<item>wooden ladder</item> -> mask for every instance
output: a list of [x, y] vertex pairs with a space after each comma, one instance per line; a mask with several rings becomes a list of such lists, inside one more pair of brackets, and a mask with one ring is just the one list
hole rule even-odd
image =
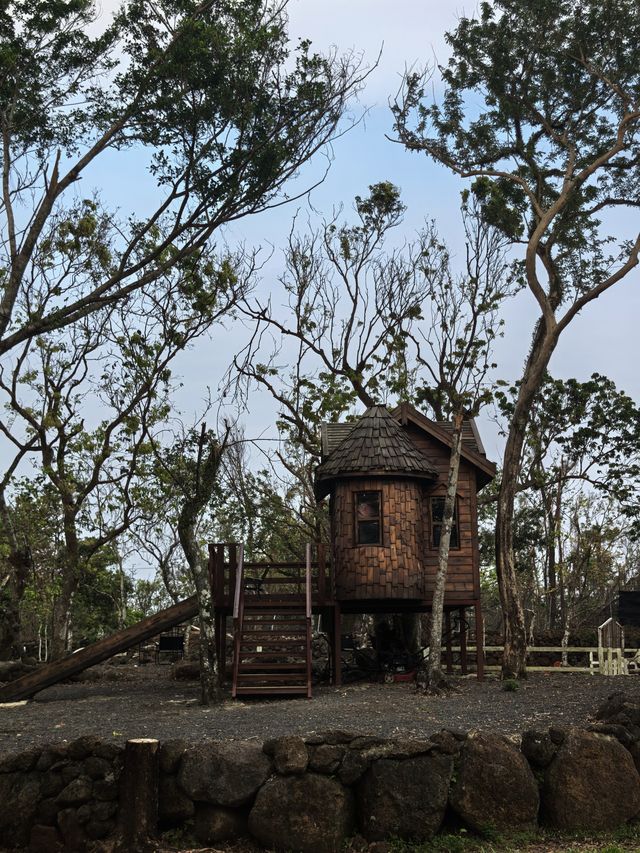
[[232, 697], [247, 696], [303, 695], [311, 699], [311, 546], [307, 545], [305, 577], [279, 573], [265, 566], [259, 578], [246, 577], [244, 570], [243, 546], [240, 545], [234, 604], [234, 651]]

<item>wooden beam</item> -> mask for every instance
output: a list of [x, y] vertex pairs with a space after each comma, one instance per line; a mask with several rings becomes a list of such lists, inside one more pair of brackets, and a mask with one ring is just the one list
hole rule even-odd
[[0, 702], [7, 702], [30, 698], [40, 691], [111, 657], [182, 622], [192, 619], [198, 612], [197, 600], [194, 596], [142, 620], [134, 625], [113, 634], [62, 659], [46, 665], [0, 688]]

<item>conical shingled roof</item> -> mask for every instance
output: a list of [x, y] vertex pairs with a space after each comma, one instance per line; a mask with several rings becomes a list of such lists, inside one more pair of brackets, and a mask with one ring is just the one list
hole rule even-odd
[[328, 493], [330, 481], [351, 476], [388, 475], [434, 479], [438, 474], [423, 452], [413, 444], [405, 431], [384, 406], [371, 406], [336, 447], [331, 452], [316, 469], [316, 493], [319, 499]]

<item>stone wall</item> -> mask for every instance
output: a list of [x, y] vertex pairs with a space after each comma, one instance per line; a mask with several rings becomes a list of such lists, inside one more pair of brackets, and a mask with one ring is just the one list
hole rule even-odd
[[[204, 845], [249, 835], [269, 848], [317, 853], [340, 850], [346, 838], [358, 834], [372, 842], [392, 838], [424, 841], [437, 833], [447, 815], [475, 832], [532, 830], [541, 824], [561, 830], [605, 830], [614, 828], [640, 815], [640, 706], [617, 694], [606, 703], [590, 731], [568, 728], [525, 732], [521, 738], [506, 738], [492, 734], [443, 730], [424, 741], [403, 739], [391, 740], [336, 731], [305, 738], [291, 736], [260, 743], [254, 741], [189, 744], [178, 740], [161, 743], [158, 753], [160, 829], [185, 826]], [[0, 761], [0, 846], [28, 847], [34, 851], [83, 850], [94, 840], [115, 836], [118, 828], [119, 793], [126, 771], [121, 747], [86, 737], [70, 743], [31, 750]]]

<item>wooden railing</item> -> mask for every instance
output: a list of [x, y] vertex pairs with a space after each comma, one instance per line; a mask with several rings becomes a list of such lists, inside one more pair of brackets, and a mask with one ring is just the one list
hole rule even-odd
[[242, 628], [242, 623], [244, 612], [244, 545], [240, 544], [238, 550], [237, 570], [235, 574], [235, 582], [233, 612], [234, 640], [234, 655], [233, 666], [232, 695], [235, 699], [238, 679], [238, 675], [240, 656], [240, 647]]
[[[306, 573], [309, 567], [310, 575], [309, 587], [311, 598], [311, 606], [324, 606], [332, 601], [331, 577], [327, 570], [324, 546], [317, 544], [317, 560], [306, 559], [301, 561], [269, 562], [243, 562], [243, 582], [254, 581], [255, 591], [260, 591], [266, 594], [280, 592], [283, 586], [283, 575], [287, 576], [292, 593], [302, 594], [307, 586]], [[238, 567], [240, 545], [224, 543], [209, 546], [209, 567], [214, 606], [219, 610], [234, 611], [238, 588]]]

